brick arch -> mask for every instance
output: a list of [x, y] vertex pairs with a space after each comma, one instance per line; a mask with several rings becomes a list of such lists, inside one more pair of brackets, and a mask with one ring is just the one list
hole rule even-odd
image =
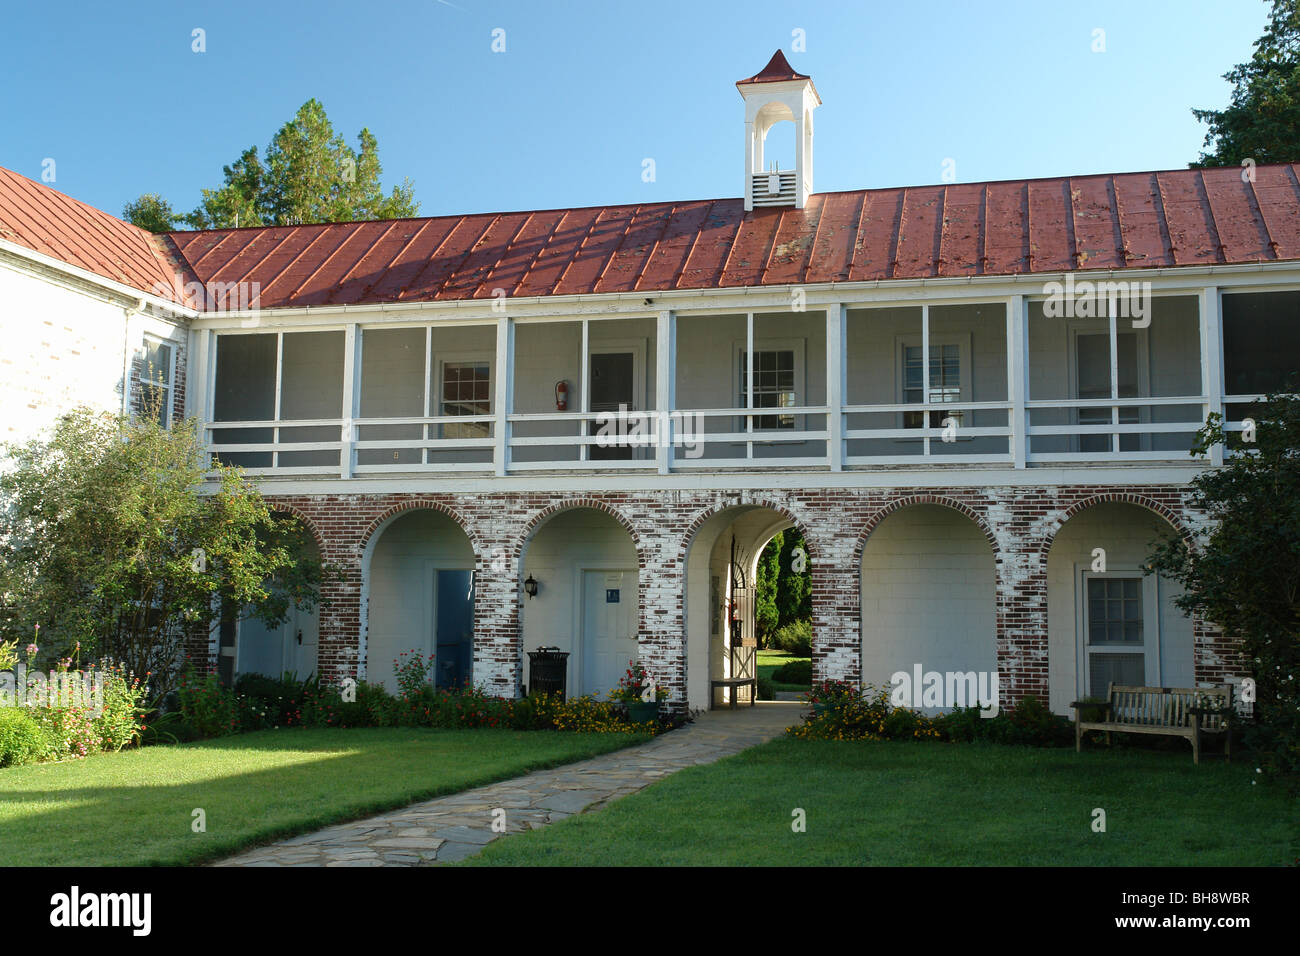
[[621, 512], [603, 500], [584, 497], [553, 503], [535, 514], [517, 537], [511, 553], [512, 560], [518, 561], [522, 559], [523, 552], [537, 530], [552, 517], [564, 512], [586, 508], [599, 511], [613, 518], [631, 536], [638, 558], [638, 566], [644, 568], [646, 563], [644, 545], [634, 523]]
[[466, 536], [476, 557], [476, 564], [481, 558], [481, 549], [478, 536], [462, 515], [442, 502], [435, 499], [416, 498], [401, 501], [389, 507], [372, 520], [360, 537], [358, 547], [363, 556], [371, 546], [377, 532], [398, 515], [404, 512], [423, 510], [431, 510], [451, 518]]
[[1131, 504], [1149, 511], [1164, 519], [1189, 545], [1194, 544], [1194, 536], [1178, 513], [1151, 497], [1133, 491], [1116, 491], [1094, 494], [1075, 502], [1053, 519], [1048, 531], [1043, 537], [1038, 553], [1045, 561], [1060, 530], [1072, 517], [1098, 504], [1113, 503]]
[[725, 511], [737, 508], [764, 508], [778, 513], [791, 522], [801, 533], [810, 562], [815, 556], [815, 543], [803, 521], [796, 517], [789, 508], [770, 499], [757, 498], [744, 500], [740, 499], [710, 506], [697, 514], [682, 533], [681, 546], [677, 557], [678, 563], [684, 566], [687, 554], [697, 534], [708, 520]]
[[860, 566], [868, 539], [873, 532], [888, 516], [905, 508], [917, 505], [936, 505], [956, 511], [971, 520], [981, 531], [990, 545], [996, 562], [1001, 549], [984, 516], [965, 502], [945, 495], [928, 494], [907, 495], [892, 501], [872, 515], [859, 535], [855, 545], [853, 560], [854, 566]]
[[265, 499], [270, 510], [290, 515], [298, 520], [308, 530], [316, 544], [320, 556], [323, 560], [327, 552], [324, 539], [314, 518], [307, 512], [296, 505], [268, 498]]

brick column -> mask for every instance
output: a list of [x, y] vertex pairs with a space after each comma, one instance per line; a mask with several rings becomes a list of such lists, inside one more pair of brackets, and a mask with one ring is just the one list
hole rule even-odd
[[[513, 553], [518, 531], [511, 522], [507, 527], [494, 527], [497, 537], [481, 537], [475, 581], [473, 679], [475, 686], [483, 685], [489, 695], [517, 698], [525, 678], [520, 607], [522, 591], [522, 556]], [[486, 535], [485, 529], [480, 528], [480, 535]]]
[[[1003, 707], [1015, 707], [1026, 695], [1033, 694], [1046, 706], [1049, 700], [1047, 588], [1047, 554], [1026, 540], [1021, 549], [1000, 551], [995, 562], [996, 588], [996, 626], [997, 657]], [[1004, 543], [1015, 540], [1008, 536], [1003, 538]]]
[[338, 572], [337, 577], [325, 583], [321, 590], [319, 614], [318, 674], [323, 683], [339, 684], [346, 678], [358, 679], [359, 649], [361, 633], [360, 611], [362, 598], [360, 556], [357, 548], [341, 548], [329, 550], [323, 557], [326, 562], [335, 566]]
[[644, 664], [658, 680], [666, 682], [672, 690], [668, 706], [679, 711], [685, 708], [687, 699], [684, 600], [686, 581], [684, 564], [678, 560], [679, 548], [672, 542], [666, 541], [646, 550], [639, 572], [640, 618], [638, 637], [638, 652]]
[[1193, 657], [1194, 681], [1198, 684], [1223, 685], [1230, 677], [1237, 678], [1247, 676], [1246, 667], [1238, 648], [1226, 638], [1216, 625], [1206, 620], [1199, 613], [1191, 616], [1193, 629]]
[[861, 570], [855, 559], [856, 536], [846, 528], [842, 534], [824, 534], [804, 539], [808, 548], [812, 591], [812, 674], [814, 683], [831, 679], [861, 684]]

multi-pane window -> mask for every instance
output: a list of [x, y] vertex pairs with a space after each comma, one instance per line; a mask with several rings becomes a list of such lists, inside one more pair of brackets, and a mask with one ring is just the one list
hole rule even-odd
[[171, 419], [173, 359], [173, 346], [164, 343], [145, 340], [145, 355], [140, 370], [139, 383], [140, 407], [142, 413], [152, 418], [164, 427], [169, 427]]
[[1143, 596], [1143, 581], [1137, 577], [1092, 577], [1087, 580], [1087, 615], [1086, 628], [1089, 694], [1095, 697], [1105, 697], [1110, 683], [1138, 686], [1145, 685], [1146, 638], [1144, 633]]
[[[443, 364], [441, 408], [440, 416], [477, 416], [490, 414], [491, 393], [490, 372], [490, 362], [447, 362]], [[489, 424], [485, 422], [467, 422], [463, 424], [443, 424], [441, 437], [466, 439], [489, 437]]]
[[[931, 344], [929, 362], [929, 398], [925, 398], [923, 350], [921, 345], [904, 345], [902, 351], [903, 402], [907, 404], [952, 404], [960, 401], [962, 384], [961, 349], [958, 344]], [[924, 421], [924, 412], [904, 412], [903, 422], [904, 428], [920, 428]], [[937, 428], [943, 427], [943, 419], [954, 413], [943, 410], [930, 411], [930, 426]]]
[[[755, 350], [753, 365], [754, 375], [753, 408], [792, 408], [796, 406], [796, 352], [792, 349]], [[793, 429], [795, 425], [795, 416], [787, 414], [754, 416], [754, 429]], [[742, 349], [739, 354], [740, 372], [740, 391], [738, 407], [747, 407], [748, 385], [748, 365], [746, 352]]]

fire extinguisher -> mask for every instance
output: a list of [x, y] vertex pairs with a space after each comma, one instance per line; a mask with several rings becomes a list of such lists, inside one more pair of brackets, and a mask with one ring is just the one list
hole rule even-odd
[[556, 411], [567, 411], [567, 404], [568, 386], [566, 381], [560, 379], [555, 386], [555, 391]]

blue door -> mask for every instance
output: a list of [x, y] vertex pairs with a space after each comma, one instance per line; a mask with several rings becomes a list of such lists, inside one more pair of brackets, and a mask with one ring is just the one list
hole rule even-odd
[[435, 683], [438, 688], [463, 687], [472, 681], [473, 625], [473, 570], [437, 570], [436, 575]]

